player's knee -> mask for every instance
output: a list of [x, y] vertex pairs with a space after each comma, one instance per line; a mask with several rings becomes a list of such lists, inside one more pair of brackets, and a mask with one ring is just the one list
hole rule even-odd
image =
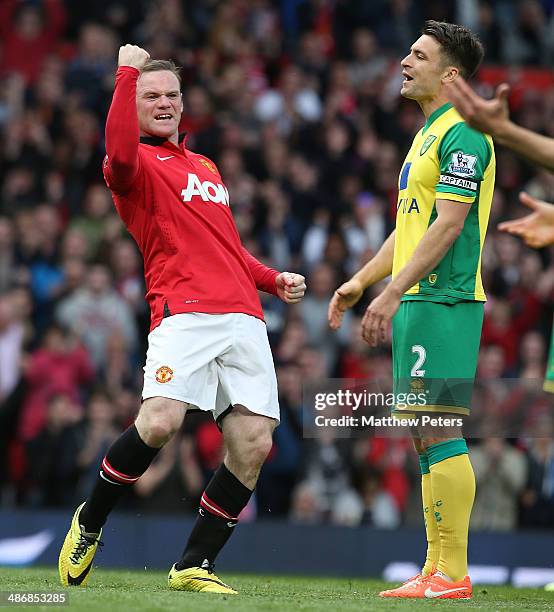
[[263, 464], [269, 453], [272, 447], [272, 438], [271, 431], [267, 428], [254, 428], [244, 434], [243, 438], [239, 444], [232, 445], [232, 453], [234, 462], [240, 463], [245, 468], [258, 468]]
[[145, 430], [144, 442], [150, 446], [157, 447], [162, 446], [170, 439], [177, 429], [171, 420], [164, 416], [155, 416], [149, 420], [147, 427]]
[[153, 447], [159, 447], [164, 445], [180, 427], [184, 416], [184, 411], [178, 410], [172, 405], [165, 404], [162, 402], [153, 401], [148, 403], [144, 403], [135, 423], [141, 437], [146, 444]]

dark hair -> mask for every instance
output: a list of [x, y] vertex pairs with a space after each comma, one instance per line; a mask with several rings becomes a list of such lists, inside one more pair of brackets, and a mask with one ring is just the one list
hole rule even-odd
[[176, 66], [173, 60], [161, 60], [149, 59], [144, 65], [141, 69], [141, 73], [147, 72], [164, 71], [169, 71], [173, 73], [177, 78], [180, 85], [181, 83], [180, 68]]
[[443, 53], [446, 57], [448, 62], [460, 69], [461, 74], [465, 78], [470, 78], [475, 74], [483, 59], [484, 55], [484, 49], [482, 44], [478, 37], [465, 27], [456, 24], [427, 20], [422, 30], [422, 34], [433, 37], [439, 44]]

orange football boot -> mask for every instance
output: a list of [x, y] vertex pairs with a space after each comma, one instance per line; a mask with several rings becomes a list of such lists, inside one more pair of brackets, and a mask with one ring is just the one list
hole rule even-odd
[[396, 588], [382, 591], [379, 594], [380, 597], [400, 598], [424, 598], [425, 585], [432, 574], [424, 575], [420, 573], [405, 581], [401, 586]]

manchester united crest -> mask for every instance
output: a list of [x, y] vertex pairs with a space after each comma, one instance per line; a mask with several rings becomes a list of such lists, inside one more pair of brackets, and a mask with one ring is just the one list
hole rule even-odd
[[173, 377], [173, 371], [170, 367], [166, 366], [162, 366], [157, 369], [155, 377], [158, 383], [167, 383], [171, 381]]
[[215, 165], [211, 162], [206, 159], [202, 158], [198, 161], [207, 168], [213, 173], [217, 173], [217, 171]]

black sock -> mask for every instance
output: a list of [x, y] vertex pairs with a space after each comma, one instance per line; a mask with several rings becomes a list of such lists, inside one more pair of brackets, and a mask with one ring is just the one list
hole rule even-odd
[[141, 438], [134, 424], [133, 424], [113, 443], [101, 464], [96, 483], [79, 516], [79, 523], [83, 525], [87, 533], [98, 533], [106, 521], [108, 515], [119, 500], [146, 470], [160, 449], [148, 446]]
[[238, 516], [251, 497], [252, 491], [244, 485], [222, 464], [209, 482], [201, 498], [198, 516], [181, 559], [176, 565], [177, 569], [181, 570], [188, 567], [202, 566], [206, 559], [209, 564], [213, 563], [217, 555], [226, 543], [238, 521]]

